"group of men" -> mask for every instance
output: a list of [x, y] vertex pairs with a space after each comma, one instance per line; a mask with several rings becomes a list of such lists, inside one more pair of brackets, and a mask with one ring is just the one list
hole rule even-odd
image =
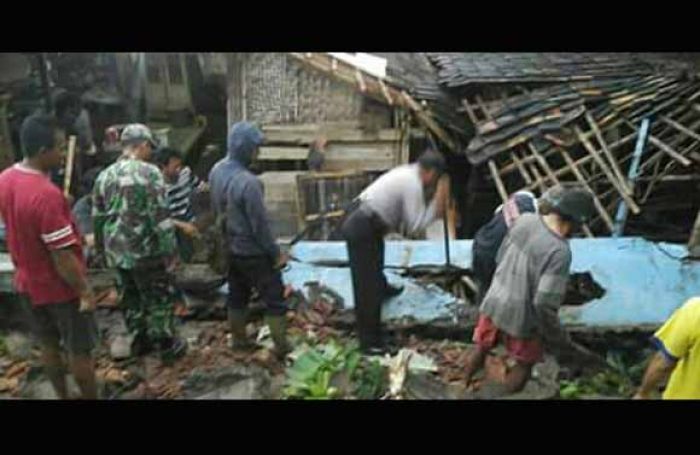
[[44, 368], [58, 396], [66, 399], [66, 366], [73, 374], [84, 398], [97, 398], [93, 353], [97, 342], [97, 332], [93, 313], [96, 298], [87, 280], [85, 241], [96, 250], [95, 256], [101, 258], [105, 265], [116, 270], [126, 324], [132, 338], [132, 353], [137, 355], [155, 351], [164, 363], [169, 363], [186, 352], [186, 343], [176, 335], [174, 308], [179, 296], [173, 282], [173, 269], [178, 263], [183, 249], [178, 247], [177, 230], [192, 236], [197, 234], [188, 200], [192, 192], [203, 188], [176, 152], [170, 149], [162, 149], [157, 152], [159, 166], [151, 163], [156, 143], [149, 129], [141, 124], [127, 125], [121, 135], [122, 157], [95, 176], [88, 173], [95, 186], [77, 202], [73, 214], [67, 198], [50, 176], [62, 166], [66, 140], [64, 125], [52, 115], [34, 114], [23, 121], [20, 136], [24, 160], [0, 174], [0, 214], [6, 226], [8, 247], [15, 267], [15, 288], [29, 303], [31, 321], [41, 345]]
[[[503, 346], [510, 361], [502, 387], [503, 394], [521, 391], [531, 376], [533, 366], [542, 360], [546, 349], [562, 360], [604, 368], [604, 359], [572, 340], [559, 321], [558, 311], [565, 298], [572, 258], [568, 241], [592, 216], [595, 208], [592, 193], [579, 184], [561, 184], [549, 190], [539, 199], [529, 192], [517, 192], [498, 208], [492, 219], [476, 233], [473, 245], [473, 270], [478, 287], [479, 317], [472, 339], [475, 345], [466, 362], [467, 385], [475, 372], [484, 365], [487, 356], [498, 344]], [[444, 157], [429, 150], [416, 163], [398, 167], [384, 174], [363, 192], [343, 224], [352, 274], [358, 335], [361, 350], [372, 355], [393, 351], [381, 334], [380, 316], [382, 303], [402, 292], [402, 288], [390, 285], [384, 274], [384, 236], [391, 231], [410, 235], [421, 231], [444, 214], [447, 206], [448, 192]], [[642, 384], [635, 398], [649, 398], [667, 378], [664, 398], [700, 398], [700, 299], [696, 298], [682, 306], [652, 338], [659, 351], [651, 360]]]
[[[188, 254], [187, 240], [198, 232], [188, 200], [190, 193], [207, 188], [184, 166], [176, 150], [161, 149], [152, 157], [156, 144], [148, 127], [131, 123], [122, 131], [123, 156], [98, 174], [88, 201], [92, 223], [80, 223], [92, 228], [97, 256], [118, 272], [121, 303], [135, 356], [155, 351], [168, 364], [186, 352], [186, 343], [177, 336], [173, 309], [179, 296], [171, 275], [180, 258]], [[582, 187], [563, 185], [550, 190], [538, 200], [530, 193], [515, 193], [475, 236], [473, 264], [479, 288], [480, 316], [472, 338], [476, 346], [466, 364], [468, 378], [474, 374], [494, 347], [501, 343], [512, 360], [504, 385], [508, 392], [522, 389], [546, 348], [559, 355], [573, 352], [580, 360], [596, 362], [597, 356], [572, 342], [560, 324], [557, 312], [564, 298], [572, 256], [567, 240], [590, 218], [594, 209], [592, 195]], [[63, 192], [49, 179], [50, 172], [61, 166], [66, 133], [51, 115], [34, 115], [26, 119], [20, 132], [24, 160], [0, 174], [0, 214], [6, 225], [8, 245], [16, 271], [16, 290], [27, 297], [41, 346], [44, 368], [59, 397], [66, 398], [66, 366], [73, 374], [84, 398], [97, 398], [93, 353], [97, 337], [94, 318], [95, 297], [88, 283], [82, 237]], [[227, 155], [212, 168], [208, 179], [216, 225], [224, 242], [229, 291], [228, 314], [233, 350], [250, 350], [256, 347], [246, 332], [248, 306], [254, 290], [264, 303], [275, 354], [282, 360], [290, 350], [286, 332], [287, 305], [281, 271], [289, 259], [274, 239], [265, 207], [263, 184], [250, 170], [265, 139], [261, 131], [249, 122], [233, 124], [227, 139]], [[347, 209], [341, 229], [347, 245], [354, 295], [357, 333], [361, 350], [369, 356], [393, 351], [381, 332], [381, 305], [404, 290], [388, 282], [384, 274], [384, 237], [393, 231], [411, 237], [419, 236], [435, 220], [444, 219], [450, 192], [445, 159], [438, 151], [426, 150], [415, 163], [402, 165], [384, 174], [365, 189]], [[667, 391], [698, 397], [700, 300], [693, 300], [680, 309], [655, 336], [660, 353], [653, 359], [638, 398], [647, 397], [669, 371], [674, 371]]]

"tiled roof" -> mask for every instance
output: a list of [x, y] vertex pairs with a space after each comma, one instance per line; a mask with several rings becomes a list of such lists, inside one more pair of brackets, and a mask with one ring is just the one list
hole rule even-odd
[[439, 82], [447, 87], [459, 87], [476, 83], [541, 82], [557, 82], [583, 80], [599, 77], [612, 77], [642, 75], [654, 73], [654, 64], [642, 58], [639, 54], [623, 53], [429, 53], [428, 57], [439, 69]]

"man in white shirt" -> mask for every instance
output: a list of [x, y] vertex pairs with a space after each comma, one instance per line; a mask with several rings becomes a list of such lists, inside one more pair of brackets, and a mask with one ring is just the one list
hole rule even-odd
[[385, 299], [399, 294], [403, 290], [389, 285], [383, 272], [384, 264], [384, 235], [394, 232], [416, 235], [438, 218], [442, 217], [447, 201], [449, 188], [444, 157], [436, 151], [427, 150], [416, 163], [400, 166], [384, 174], [372, 183], [359, 197], [360, 204], [349, 214], [342, 227], [342, 232], [347, 244], [353, 284], [358, 335], [361, 350], [368, 354], [381, 354], [386, 350], [381, 337], [381, 304]]

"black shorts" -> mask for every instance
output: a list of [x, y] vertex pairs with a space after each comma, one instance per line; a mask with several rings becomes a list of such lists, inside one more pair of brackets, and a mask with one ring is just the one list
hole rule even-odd
[[53, 346], [59, 345], [66, 351], [73, 355], [90, 355], [97, 344], [98, 332], [93, 312], [87, 312], [83, 313], [79, 311], [79, 301], [75, 301], [44, 305], [32, 307], [32, 312], [34, 317], [36, 334], [42, 344]]

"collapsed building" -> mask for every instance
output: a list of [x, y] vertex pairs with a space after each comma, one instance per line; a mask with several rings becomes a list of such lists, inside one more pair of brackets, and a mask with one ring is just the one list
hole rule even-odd
[[[471, 237], [508, 195], [524, 188], [538, 194], [563, 181], [581, 182], [596, 195], [596, 218], [585, 227], [584, 238], [572, 240], [574, 274], [587, 275], [602, 291], [563, 308], [562, 320], [570, 329], [590, 332], [648, 330], [659, 325], [686, 299], [697, 293], [700, 270], [686, 247], [700, 203], [697, 195], [700, 131], [700, 96], [695, 55], [561, 53], [557, 54], [382, 53], [376, 66], [367, 64], [355, 54], [326, 53], [120, 54], [112, 66], [117, 67], [116, 92], [84, 86], [84, 99], [100, 100], [91, 107], [96, 132], [137, 117], [159, 131], [168, 143], [182, 149], [196, 172], [204, 178], [211, 164], [224, 154], [225, 131], [234, 121], [247, 120], [260, 124], [267, 138], [260, 155], [260, 172], [266, 188], [266, 201], [277, 237], [293, 237], [318, 218], [353, 198], [380, 173], [414, 159], [425, 147], [436, 147], [447, 155], [455, 204], [450, 217], [451, 272], [441, 243], [409, 239], [386, 243], [389, 279], [406, 285], [406, 293], [384, 305], [383, 320], [396, 329], [431, 329], [463, 336], [473, 324], [477, 307], [471, 303]], [[283, 276], [309, 302], [321, 291], [331, 293], [342, 314], [336, 324], [347, 324], [354, 304], [344, 244], [332, 242], [300, 242], [294, 250], [295, 261]], [[223, 279], [206, 271], [189, 283], [188, 299], [203, 308], [222, 307], [226, 290]], [[310, 172], [305, 164], [310, 144], [321, 135], [329, 140], [324, 172]], [[0, 292], [10, 292], [12, 269], [8, 256], [0, 252]], [[333, 221], [308, 236], [315, 241], [331, 239]], [[12, 151], [11, 128], [2, 121], [0, 144]], [[0, 157], [17, 159], [17, 154], [0, 153]]]

